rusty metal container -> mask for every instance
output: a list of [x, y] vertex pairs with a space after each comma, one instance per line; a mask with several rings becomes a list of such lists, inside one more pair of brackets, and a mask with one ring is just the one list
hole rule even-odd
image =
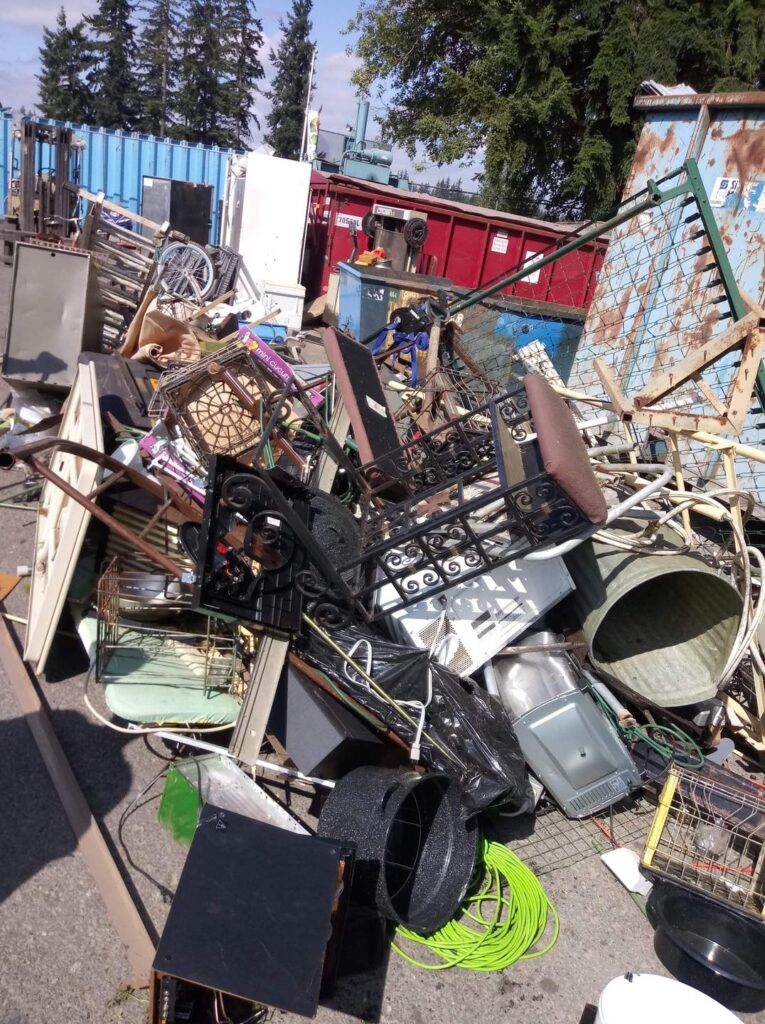
[[[580, 617], [593, 665], [632, 693], [663, 707], [676, 707], [715, 697], [717, 684], [731, 650], [742, 613], [742, 598], [730, 581], [697, 556], [682, 554], [634, 554], [597, 542], [587, 542], [566, 556], [566, 564], [576, 585], [572, 599]], [[638, 529], [636, 523], [622, 519], [619, 532], [628, 537]]]

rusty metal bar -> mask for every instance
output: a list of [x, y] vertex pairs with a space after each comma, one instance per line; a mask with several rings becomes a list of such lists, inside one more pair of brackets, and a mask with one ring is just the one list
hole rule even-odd
[[33, 470], [60, 489], [89, 512], [92, 516], [99, 520], [118, 536], [130, 544], [169, 574], [179, 578], [183, 575], [183, 570], [171, 559], [160, 552], [152, 545], [134, 533], [62, 478], [55, 473], [45, 464], [33, 456], [29, 456], [26, 460]]
[[89, 871], [104, 903], [109, 918], [118, 936], [125, 946], [131, 970], [130, 984], [134, 987], [142, 987], [146, 984], [154, 957], [154, 943], [127, 888], [55, 732], [41, 697], [20, 657], [6, 624], [0, 616], [0, 661], [65, 812]]

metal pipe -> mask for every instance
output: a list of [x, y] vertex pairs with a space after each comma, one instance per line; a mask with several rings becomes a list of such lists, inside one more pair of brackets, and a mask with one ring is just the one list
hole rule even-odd
[[94, 517], [106, 525], [108, 529], [130, 544], [169, 574], [180, 579], [184, 571], [171, 559], [162, 553], [141, 537], [135, 534], [95, 503], [81, 493], [67, 481], [55, 473], [45, 464], [31, 456], [27, 461], [34, 470], [61, 490], [89, 512]]
[[370, 105], [368, 101], [360, 101], [357, 105], [354, 139], [354, 147], [358, 148], [362, 147], [365, 141], [368, 121], [369, 107]]
[[[524, 557], [523, 561], [545, 561], [568, 553], [622, 516], [634, 506], [649, 498], [667, 484], [674, 475], [674, 467], [664, 467], [660, 477], [610, 509], [604, 524], [591, 526], [581, 535], [550, 548], [534, 551]], [[626, 472], [658, 472], [663, 467], [653, 464], [635, 464], [622, 467], [614, 466], [608, 468], [618, 472], [621, 468]]]

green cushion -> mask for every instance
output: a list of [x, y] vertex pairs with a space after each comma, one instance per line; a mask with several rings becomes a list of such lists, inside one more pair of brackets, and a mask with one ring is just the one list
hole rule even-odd
[[[189, 667], [189, 659], [178, 656], [178, 647], [151, 651], [151, 656], [140, 647], [127, 644], [112, 653], [105, 667], [111, 679], [104, 684], [104, 697], [111, 712], [124, 720], [137, 723], [164, 725], [184, 723], [218, 725], [234, 724], [238, 717], [241, 704], [228, 692], [205, 686], [203, 678]], [[88, 648], [95, 650], [95, 617], [87, 616], [80, 622], [79, 633]]]

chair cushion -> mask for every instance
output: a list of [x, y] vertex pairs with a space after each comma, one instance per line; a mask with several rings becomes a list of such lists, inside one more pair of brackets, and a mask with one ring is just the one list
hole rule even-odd
[[592, 524], [600, 525], [605, 522], [607, 514], [607, 504], [590, 463], [586, 447], [570, 410], [564, 401], [543, 377], [529, 373], [523, 379], [528, 398], [540, 453], [545, 471], [571, 499]]

